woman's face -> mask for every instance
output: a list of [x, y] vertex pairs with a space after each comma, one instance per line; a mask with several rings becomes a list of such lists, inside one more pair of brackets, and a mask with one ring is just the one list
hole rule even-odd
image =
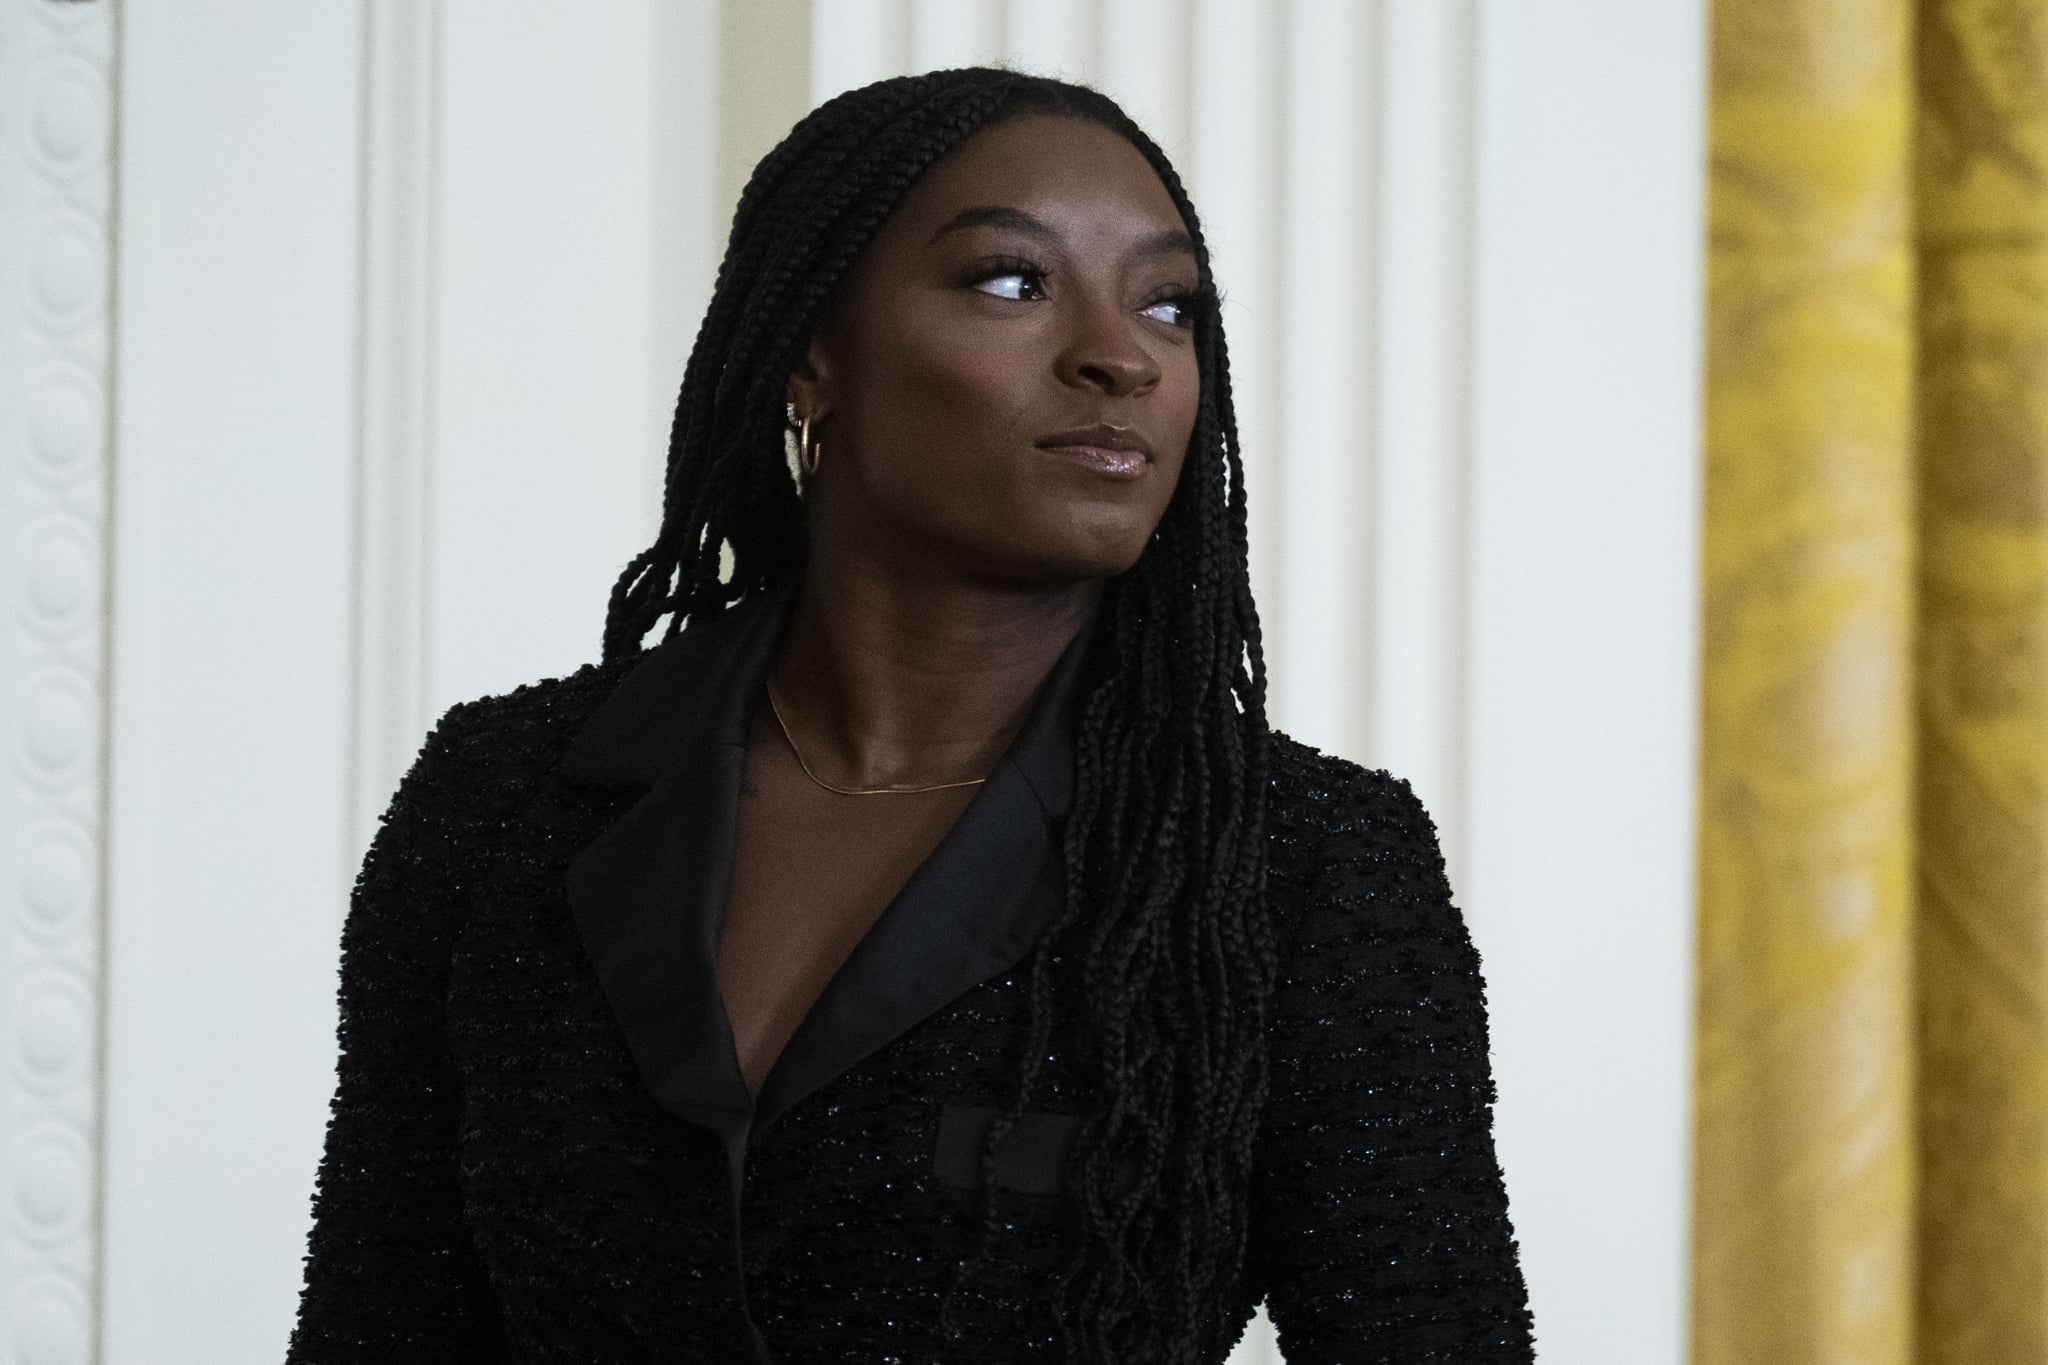
[[1199, 380], [1188, 297], [1200, 283], [1191, 240], [1162, 182], [1131, 143], [1092, 122], [1027, 115], [987, 128], [934, 165], [910, 191], [855, 263], [790, 383], [790, 396], [824, 447], [810, 493], [814, 553], [880, 555], [901, 570], [1017, 586], [1046, 586], [1119, 574], [1134, 564], [1168, 506], [1195, 422]]

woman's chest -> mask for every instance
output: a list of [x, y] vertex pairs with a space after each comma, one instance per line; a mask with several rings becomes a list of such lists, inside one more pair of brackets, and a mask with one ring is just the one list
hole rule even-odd
[[749, 747], [737, 811], [730, 878], [716, 930], [717, 987], [747, 1086], [758, 1094], [777, 1059], [835, 976], [845, 969], [857, 947], [966, 808], [972, 788], [854, 794], [827, 789], [808, 776], [772, 734]]
[[[646, 1082], [564, 909], [505, 901], [480, 913], [458, 949], [449, 1000], [450, 1034], [464, 1091], [459, 1152], [468, 1215], [494, 1280], [536, 1302], [571, 1293], [609, 1330], [715, 1350], [717, 1342], [744, 1340], [749, 1321], [777, 1343], [777, 1362], [806, 1359], [803, 1341], [867, 1341], [877, 1350], [903, 1347], [889, 1336], [933, 1316], [982, 1225], [978, 1162], [961, 1156], [1014, 1090], [1010, 1066], [1028, 1011], [1028, 978], [1020, 971], [985, 981], [814, 1090], [763, 1127], [742, 1132], [737, 1142], [666, 1109]], [[1022, 1285], [1052, 1285], [1071, 1245], [1067, 1201], [1057, 1193], [1078, 1117], [1035, 1115], [1029, 1149], [1008, 1154], [997, 1175], [1006, 1229], [997, 1260]], [[1062, 1059], [1034, 1107], [1073, 1103], [1074, 1093]]]
[[[447, 1005], [450, 1043], [461, 1079], [467, 1124], [474, 1137], [530, 1148], [521, 1155], [539, 1169], [562, 1174], [611, 1154], [636, 1160], [660, 1150], [681, 1156], [701, 1136], [708, 1151], [739, 1146], [752, 1162], [811, 1162], [827, 1178], [842, 1168], [880, 1169], [865, 1152], [885, 1151], [902, 1157], [889, 1177], [917, 1176], [910, 1166], [936, 1157], [939, 1120], [949, 1108], [1002, 1105], [1014, 1095], [1016, 1051], [1028, 1032], [1033, 958], [975, 984], [920, 1018], [898, 1020], [900, 1031], [769, 1111], [765, 1102], [738, 1127], [698, 1122], [689, 1100], [709, 1111], [730, 1102], [729, 1075], [692, 1078], [729, 1093], [684, 1095], [647, 1072], [661, 1059], [636, 1051], [564, 902], [544, 890], [533, 897], [499, 896], [475, 908], [454, 949]], [[1065, 1028], [1056, 1028], [1053, 1055], [1035, 1088], [1034, 1107], [1080, 1108], [1080, 1094]], [[715, 976], [683, 974], [648, 988], [674, 999], [677, 1035], [691, 1012], [684, 997], [716, 993]], [[886, 982], [839, 980], [856, 998]]]

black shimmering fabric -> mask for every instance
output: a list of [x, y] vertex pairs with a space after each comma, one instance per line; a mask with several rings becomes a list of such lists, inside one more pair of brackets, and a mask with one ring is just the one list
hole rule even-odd
[[[339, 1081], [320, 1175], [299, 1320], [288, 1353], [295, 1365], [671, 1362], [798, 1365], [939, 1360], [939, 1306], [980, 1230], [980, 1191], [965, 1187], [954, 1148], [1009, 1097], [1031, 958], [978, 984], [797, 1101], [738, 1148], [656, 1102], [608, 999], [564, 891], [568, 865], [633, 805], [637, 791], [563, 775], [564, 751], [632, 660], [454, 708], [436, 729], [394, 800], [362, 870], [343, 937]], [[1271, 1029], [1272, 1086], [1256, 1161], [1256, 1221], [1235, 1305], [1267, 1300], [1290, 1365], [1488, 1365], [1532, 1360], [1530, 1323], [1490, 1130], [1492, 1091], [1479, 963], [1445, 882], [1432, 824], [1404, 783], [1278, 738], [1270, 794], [1270, 903], [1286, 948]], [[1057, 1031], [1025, 1141], [997, 1161], [998, 1241], [956, 1296], [953, 1358], [992, 1365], [1060, 1360], [1052, 1294], [1076, 1244], [1076, 1211], [1055, 1189], [1065, 1140], [1092, 1105], [1070, 1031]]]

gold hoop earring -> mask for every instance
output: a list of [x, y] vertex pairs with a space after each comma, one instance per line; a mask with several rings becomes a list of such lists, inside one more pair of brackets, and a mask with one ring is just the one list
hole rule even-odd
[[822, 453], [822, 439], [814, 443], [811, 436], [811, 417], [805, 416], [799, 420], [799, 466], [806, 477], [816, 476]]

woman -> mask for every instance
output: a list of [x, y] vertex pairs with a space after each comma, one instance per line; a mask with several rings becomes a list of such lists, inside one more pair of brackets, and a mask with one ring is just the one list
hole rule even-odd
[[400, 790], [363, 870], [344, 940], [341, 1068], [293, 1361], [1220, 1361], [1264, 1298], [1292, 1363], [1528, 1361], [1529, 1324], [1489, 1128], [1491, 1092], [1478, 964], [1446, 888], [1431, 824], [1405, 785], [1271, 734], [1246, 560], [1244, 496], [1215, 290], [1194, 212], [1166, 158], [1108, 99], [1086, 88], [981, 68], [886, 81], [828, 101], [761, 162], [746, 189], [676, 411], [661, 532], [614, 589], [600, 665], [449, 712]]

